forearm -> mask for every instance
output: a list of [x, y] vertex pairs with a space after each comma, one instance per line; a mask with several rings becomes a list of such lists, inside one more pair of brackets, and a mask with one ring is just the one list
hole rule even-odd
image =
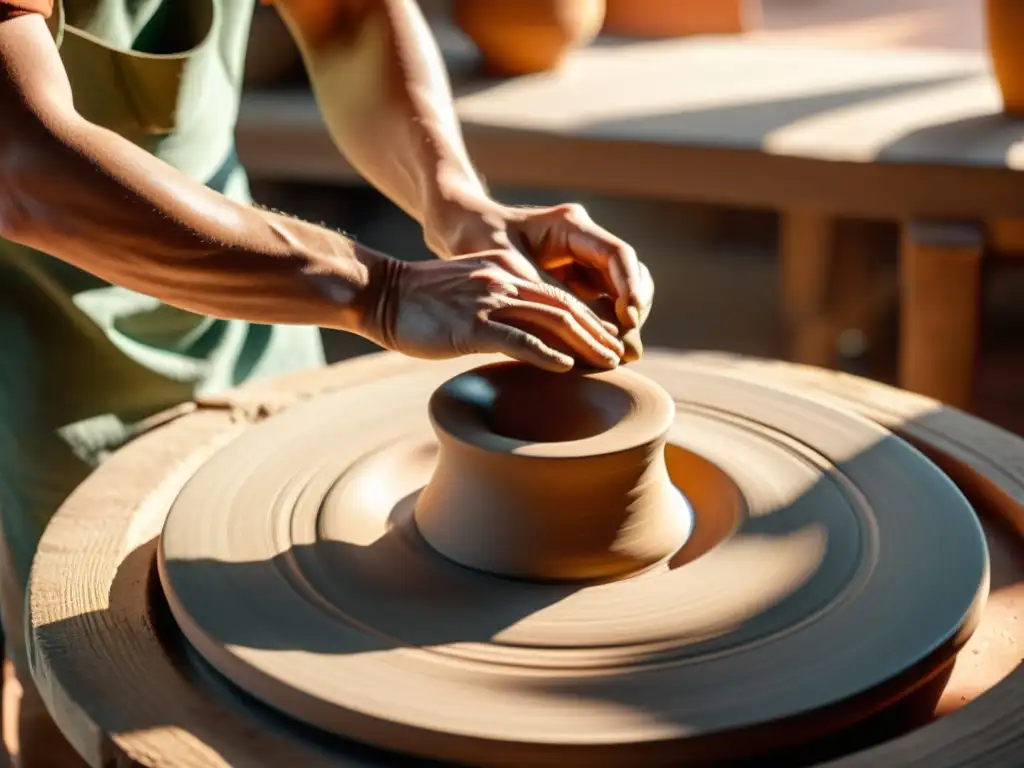
[[113, 134], [82, 121], [68, 121], [32, 142], [24, 142], [19, 163], [24, 166], [4, 193], [15, 195], [21, 210], [10, 234], [14, 239], [73, 264], [108, 281], [153, 296], [178, 307], [203, 314], [266, 323], [297, 323], [360, 330], [362, 299], [368, 290], [375, 253], [359, 248], [343, 236], [287, 217], [234, 202], [195, 182]]
[[361, 174], [421, 224], [454, 199], [467, 196], [486, 198], [485, 190], [468, 157], [455, 111], [445, 67], [431, 32], [414, 0], [276, 0], [277, 6], [301, 48], [323, 118], [338, 148]]
[[112, 282], [151, 295], [183, 309], [216, 316], [257, 322], [314, 324], [363, 332], [364, 310], [372, 297], [374, 276], [385, 257], [356, 246], [343, 236], [296, 220], [234, 202], [196, 182], [113, 133], [89, 123], [74, 113], [66, 77], [40, 19], [16, 19], [0, 24], [0, 161], [0, 224], [5, 237], [43, 251]]

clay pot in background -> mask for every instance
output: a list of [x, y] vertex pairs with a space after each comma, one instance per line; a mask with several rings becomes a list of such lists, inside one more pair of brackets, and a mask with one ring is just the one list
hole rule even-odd
[[987, 0], [987, 15], [988, 43], [994, 71], [1002, 93], [1005, 112], [1024, 117], [1024, 0]]
[[608, 0], [604, 30], [608, 34], [636, 37], [657, 38], [675, 37], [696, 34], [733, 34], [743, 32], [757, 25], [760, 19], [760, 0]]
[[572, 49], [586, 45], [596, 37], [604, 20], [605, 0], [453, 0], [453, 15], [455, 22], [476, 44], [488, 69], [497, 74], [511, 76], [535, 73], [557, 68]]

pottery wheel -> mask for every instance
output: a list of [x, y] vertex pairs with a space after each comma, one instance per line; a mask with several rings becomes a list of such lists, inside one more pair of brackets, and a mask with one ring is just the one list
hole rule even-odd
[[319, 729], [386, 749], [475, 764], [557, 763], [568, 756], [588, 764], [638, 765], [660, 753], [712, 761], [783, 746], [848, 725], [911, 690], [950, 658], [968, 637], [988, 587], [987, 549], [979, 522], [957, 487], [916, 450], [870, 421], [822, 403], [696, 369], [675, 371], [663, 381], [676, 405], [664, 450], [669, 476], [693, 511], [693, 532], [679, 551], [639, 573], [600, 583], [563, 583], [504, 578], [459, 565], [432, 550], [419, 533], [411, 514], [437, 460], [437, 443], [427, 415], [427, 401], [451, 371], [420, 366], [412, 373], [324, 394], [253, 427], [215, 454], [187, 482], [169, 512], [159, 554], [161, 580], [174, 617], [190, 643], [220, 673], [265, 704]]

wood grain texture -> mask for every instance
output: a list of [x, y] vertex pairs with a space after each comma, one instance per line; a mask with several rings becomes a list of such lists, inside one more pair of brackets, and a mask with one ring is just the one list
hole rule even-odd
[[[55, 520], [42, 543], [29, 594], [33, 670], [42, 694], [65, 733], [93, 765], [127, 764], [193, 766], [252, 765], [372, 765], [373, 756], [355, 754], [346, 761], [321, 742], [283, 728], [266, 728], [266, 722], [229, 698], [203, 694], [177, 648], [171, 647], [150, 606], [154, 545], [171, 499], [197, 465], [243, 430], [249, 418], [258, 419], [262, 400], [285, 408], [289, 401], [348, 386], [371, 374], [376, 381], [410, 374], [421, 364], [384, 354], [242, 393], [206, 407], [154, 431], [117, 455], [77, 491]], [[647, 362], [654, 367], [736, 378], [852, 409], [900, 433], [924, 449], [961, 487], [978, 507], [1001, 515], [1024, 534], [1024, 445], [1018, 438], [935, 402], [858, 379], [795, 366], [719, 356], [648, 354]], [[844, 765], [911, 765], [944, 766], [1011, 763], [1024, 749], [1015, 721], [1022, 717], [1024, 675], [1018, 671], [964, 709], [915, 732], [839, 762]]]

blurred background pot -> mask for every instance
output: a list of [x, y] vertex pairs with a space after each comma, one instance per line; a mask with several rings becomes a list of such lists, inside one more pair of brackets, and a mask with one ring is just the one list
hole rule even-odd
[[607, 34], [651, 38], [664, 38], [700, 34], [733, 34], [742, 32], [756, 25], [760, 18], [760, 0], [608, 0], [604, 30]]
[[586, 45], [596, 37], [604, 22], [605, 0], [453, 0], [453, 17], [457, 24], [476, 44], [488, 69], [497, 74], [511, 76], [535, 73], [557, 68], [571, 50]]
[[987, 0], [987, 21], [988, 43], [994, 71], [1002, 93], [1005, 112], [1024, 117], [1024, 0]]

